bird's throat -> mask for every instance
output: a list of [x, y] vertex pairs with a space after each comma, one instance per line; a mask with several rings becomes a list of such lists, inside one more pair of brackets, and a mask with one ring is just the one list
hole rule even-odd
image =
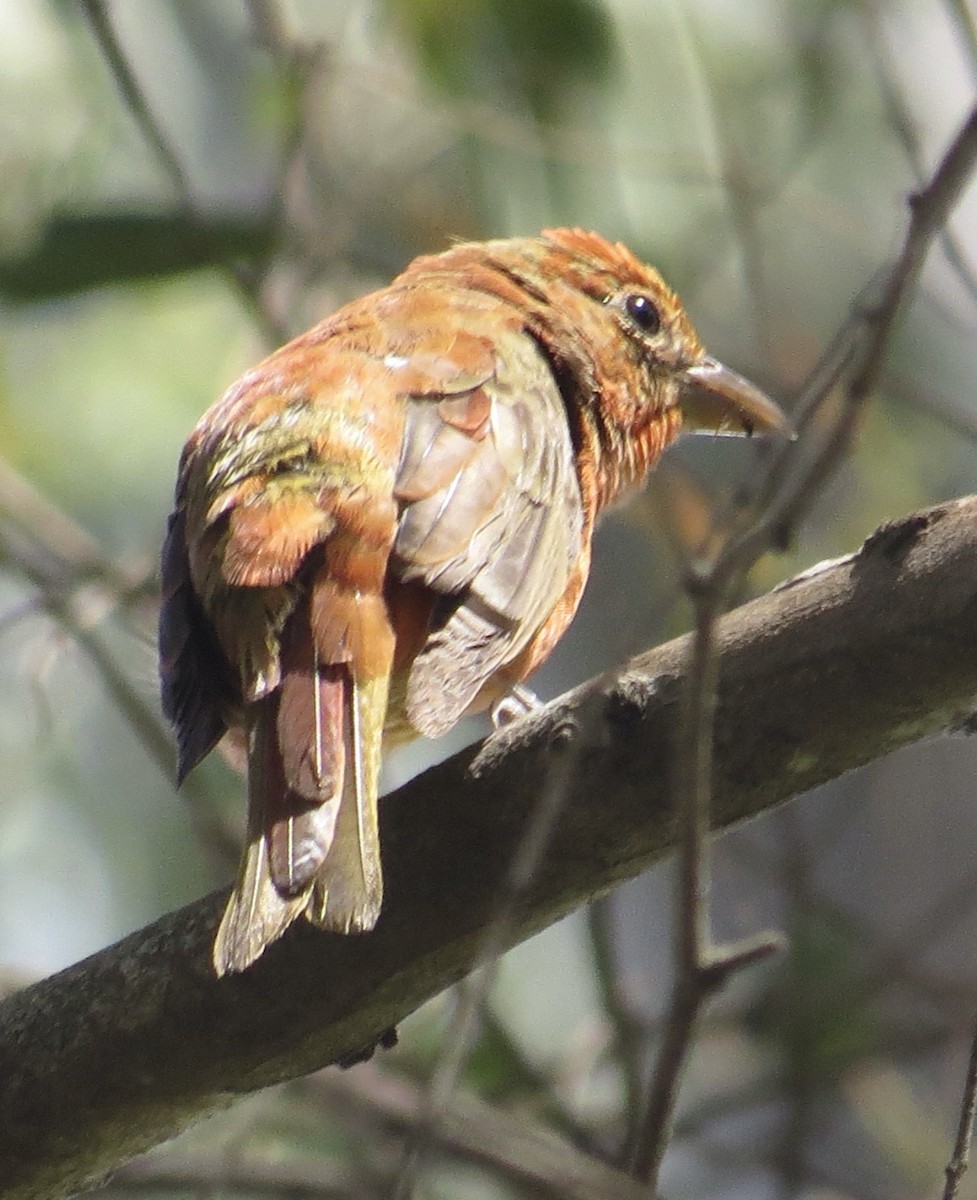
[[604, 510], [636, 487], [640, 486], [663, 452], [680, 433], [681, 415], [677, 406], [649, 413], [640, 423], [624, 427], [619, 423], [607, 420], [600, 409], [588, 408], [583, 415], [583, 439], [589, 452], [585, 455], [593, 464], [592, 477], [585, 482], [581, 475], [581, 489], [592, 497], [597, 512]]

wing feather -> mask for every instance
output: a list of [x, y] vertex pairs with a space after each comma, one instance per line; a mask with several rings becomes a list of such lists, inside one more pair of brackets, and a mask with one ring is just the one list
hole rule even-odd
[[446, 597], [436, 608], [426, 640], [411, 667], [406, 690], [407, 715], [416, 729], [436, 737], [456, 723], [492, 676], [520, 653], [550, 614], [567, 587], [583, 538], [583, 514], [566, 411], [550, 365], [531, 338], [512, 330], [499, 347], [495, 374], [472, 392], [466, 408], [455, 398], [449, 411], [420, 396], [409, 400], [397, 494], [403, 505], [394, 552], [394, 574], [404, 582], [419, 581]]

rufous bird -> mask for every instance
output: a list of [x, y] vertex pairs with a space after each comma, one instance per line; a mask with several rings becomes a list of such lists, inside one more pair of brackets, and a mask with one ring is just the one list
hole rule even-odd
[[249, 818], [243, 862], [213, 946], [216, 973], [243, 970], [301, 914], [318, 927], [345, 933], [372, 929], [381, 911], [382, 889], [377, 803], [383, 740], [442, 735], [464, 715], [496, 705], [546, 658], [573, 617], [590, 570], [592, 533], [599, 513], [643, 477], [682, 429], [745, 434], [788, 427], [780, 410], [753, 385], [706, 355], [677, 295], [625, 247], [579, 229], [553, 229], [537, 237], [464, 244], [416, 260], [386, 288], [348, 304], [244, 374], [201, 419], [185, 444], [163, 556], [160, 646], [163, 708], [178, 732], [180, 780], [231, 730], [247, 737]]

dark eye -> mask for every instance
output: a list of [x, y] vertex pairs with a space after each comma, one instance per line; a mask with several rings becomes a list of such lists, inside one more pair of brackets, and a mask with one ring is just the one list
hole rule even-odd
[[656, 305], [648, 296], [640, 293], [634, 293], [627, 296], [624, 303], [625, 310], [630, 318], [641, 331], [648, 334], [655, 334], [661, 327], [661, 315]]

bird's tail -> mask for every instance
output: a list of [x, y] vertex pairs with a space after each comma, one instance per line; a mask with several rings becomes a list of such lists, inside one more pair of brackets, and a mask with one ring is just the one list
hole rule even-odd
[[249, 734], [249, 816], [247, 842], [239, 874], [216, 936], [212, 958], [218, 975], [247, 968], [300, 914], [322, 928], [345, 933], [371, 930], [379, 917], [382, 895], [377, 806], [382, 737], [388, 689], [388, 673], [358, 679], [349, 663], [319, 664], [307, 633], [300, 646], [283, 650], [283, 677], [280, 689], [252, 706]]

